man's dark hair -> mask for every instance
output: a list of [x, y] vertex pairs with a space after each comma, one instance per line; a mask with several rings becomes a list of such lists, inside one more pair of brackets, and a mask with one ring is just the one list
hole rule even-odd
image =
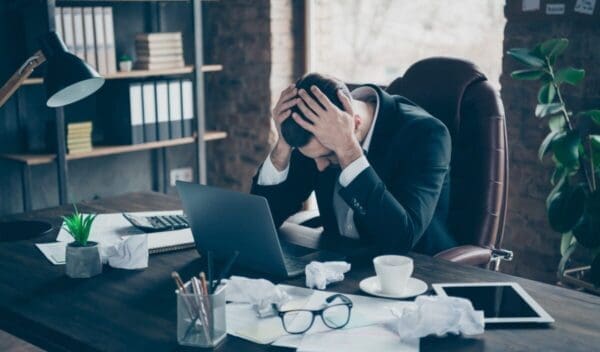
[[[297, 89], [303, 89], [313, 98], [318, 101], [311, 91], [310, 87], [314, 85], [320, 89], [334, 105], [344, 111], [343, 105], [336, 92], [340, 90], [350, 98], [350, 92], [345, 83], [335, 78], [317, 73], [308, 73], [297, 81], [295, 85]], [[312, 133], [301, 127], [291, 116], [282, 122], [281, 128], [281, 132], [284, 139], [291, 147], [301, 147], [306, 145], [313, 136]], [[305, 120], [309, 121], [297, 106], [291, 108], [292, 113], [296, 113]]]

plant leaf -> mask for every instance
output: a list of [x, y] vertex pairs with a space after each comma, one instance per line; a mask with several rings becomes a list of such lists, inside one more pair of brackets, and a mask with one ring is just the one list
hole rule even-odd
[[550, 82], [541, 86], [541, 87], [538, 93], [538, 102], [541, 104], [548, 104], [552, 103], [556, 95], [556, 91], [554, 85]]
[[580, 112], [581, 115], [588, 116], [597, 124], [600, 125], [600, 110], [596, 109], [595, 110], [591, 110]]
[[555, 131], [559, 132], [565, 130], [566, 123], [564, 118], [562, 114], [557, 114], [549, 117], [548, 121], [548, 125], [551, 131]]
[[554, 186], [558, 184], [560, 182], [564, 183], [564, 181], [568, 175], [568, 170], [561, 166], [558, 166], [554, 171], [551, 177], [551, 184]]
[[576, 85], [584, 79], [585, 75], [585, 70], [581, 69], [576, 69], [572, 67], [568, 67], [558, 71], [555, 76], [558, 83], [567, 83], [572, 85]]
[[561, 256], [564, 256], [567, 250], [574, 241], [575, 243], [575, 239], [572, 232], [566, 232], [568, 233], [563, 233], [561, 239], [560, 250]]
[[540, 45], [539, 50], [543, 55], [553, 59], [562, 54], [568, 46], [569, 42], [567, 39], [563, 38], [557, 39], [551, 39], [544, 42]]
[[545, 138], [541, 144], [538, 150], [538, 158], [542, 161], [544, 156], [548, 150], [549, 146], [550, 147], [551, 143], [558, 134], [559, 132], [555, 131], [551, 131]]
[[510, 76], [514, 79], [521, 80], [536, 80], [542, 78], [545, 74], [543, 71], [535, 69], [528, 69], [524, 70], [521, 70], [513, 71]]
[[586, 211], [581, 219], [577, 223], [572, 232], [578, 243], [582, 246], [586, 248], [597, 248], [600, 244], [600, 219], [596, 213], [596, 217], [592, 214], [586, 209]]
[[547, 210], [549, 222], [552, 229], [558, 232], [563, 233], [570, 231], [579, 221], [584, 211], [585, 197], [585, 193], [583, 187], [579, 186], [574, 187], [570, 187], [565, 184], [558, 191], [550, 195], [547, 201]]
[[579, 153], [580, 137], [575, 131], [569, 131], [567, 132], [563, 132], [558, 134], [551, 144], [554, 155], [557, 161], [562, 165], [568, 169], [576, 169], [579, 165]]
[[560, 112], [562, 108], [562, 104], [558, 103], [553, 103], [549, 104], [538, 104], [536, 107], [535, 112], [535, 116], [541, 118]]
[[591, 149], [591, 157], [593, 161], [596, 170], [600, 170], [600, 135], [590, 135], [589, 137]]
[[514, 48], [507, 51], [507, 54], [511, 56], [517, 60], [531, 67], [535, 67], [540, 68], [544, 66], [545, 62], [541, 59], [535, 56], [529, 49], [523, 48]]

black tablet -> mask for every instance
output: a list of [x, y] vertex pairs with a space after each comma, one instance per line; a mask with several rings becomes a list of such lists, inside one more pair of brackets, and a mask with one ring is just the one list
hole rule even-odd
[[475, 309], [484, 311], [484, 319], [486, 324], [505, 323], [551, 323], [555, 321], [518, 283], [510, 282], [486, 282], [482, 283], [449, 283], [433, 284], [432, 286], [437, 295], [442, 296], [450, 296], [466, 298], [471, 301]]

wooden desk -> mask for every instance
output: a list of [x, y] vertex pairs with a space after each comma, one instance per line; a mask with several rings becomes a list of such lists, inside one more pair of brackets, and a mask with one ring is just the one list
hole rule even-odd
[[[173, 284], [169, 276], [171, 270], [178, 270], [184, 278], [198, 273], [201, 267], [198, 253], [194, 250], [151, 256], [148, 269], [137, 271], [117, 270], [106, 267], [103, 274], [92, 279], [80, 280], [69, 279], [64, 274], [64, 266], [52, 266], [32, 244], [36, 242], [55, 240], [55, 233], [44, 238], [0, 243], [0, 328], [51, 351], [177, 351], [186, 349], [176, 345], [176, 308]], [[592, 351], [600, 347], [600, 298], [587, 294], [494, 272], [455, 264], [415, 254], [415, 275], [428, 283], [462, 281], [517, 281], [557, 320], [551, 327], [509, 328], [488, 329], [483, 335], [470, 339], [455, 337], [422, 339], [421, 350], [516, 351], [532, 350], [551, 351]], [[154, 193], [137, 193], [85, 203], [79, 209], [83, 211], [105, 212], [179, 209], [180, 205], [177, 199]], [[344, 282], [332, 285], [327, 289], [360, 295], [358, 281], [373, 274], [372, 265], [355, 264]], [[222, 351], [283, 351], [287, 349], [258, 345], [230, 336], [217, 350]], [[58, 216], [70, 212], [71, 208], [67, 206], [7, 217], [3, 219], [46, 219], [58, 225], [60, 221]], [[295, 242], [302, 244], [315, 244], [317, 240], [308, 238], [295, 238]], [[303, 277], [286, 282], [303, 286]]]

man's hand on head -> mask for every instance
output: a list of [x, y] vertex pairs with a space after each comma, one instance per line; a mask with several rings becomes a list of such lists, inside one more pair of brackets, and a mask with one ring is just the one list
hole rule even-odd
[[337, 94], [343, 105], [344, 110], [341, 110], [330, 101], [324, 93], [315, 86], [311, 86], [311, 92], [316, 97], [316, 101], [307, 92], [301, 89], [298, 93], [300, 97], [296, 105], [310, 122], [308, 122], [299, 115], [293, 112], [292, 117], [299, 125], [313, 134], [318, 139], [321, 144], [335, 153], [342, 169], [357, 159], [362, 155], [362, 149], [355, 133], [356, 125], [360, 121], [356, 118], [349, 98], [340, 91]]
[[278, 101], [272, 111], [272, 116], [276, 126], [278, 135], [278, 139], [274, 149], [271, 153], [271, 161], [275, 167], [280, 171], [284, 170], [288, 166], [291, 155], [292, 148], [287, 143], [282, 136], [281, 131], [281, 125], [285, 119], [287, 119], [291, 114], [291, 108], [296, 105], [298, 100], [296, 87], [292, 84], [283, 90]]

